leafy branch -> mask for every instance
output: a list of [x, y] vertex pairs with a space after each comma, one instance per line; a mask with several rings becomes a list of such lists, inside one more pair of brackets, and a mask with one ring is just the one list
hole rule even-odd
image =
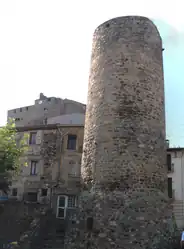
[[10, 177], [10, 175], [14, 174], [14, 175], [19, 173], [21, 162], [20, 163], [21, 158], [25, 153], [28, 148], [27, 142], [28, 140], [28, 135], [24, 135], [20, 138], [15, 126], [14, 120], [9, 120], [6, 126], [0, 128], [0, 189], [3, 190], [5, 185], [7, 186], [7, 177]]

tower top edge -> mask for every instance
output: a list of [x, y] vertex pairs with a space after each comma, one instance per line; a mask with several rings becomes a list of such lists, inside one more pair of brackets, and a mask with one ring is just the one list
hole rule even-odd
[[[110, 19], [102, 23], [98, 26], [96, 28], [94, 32], [94, 34], [98, 32], [101, 28], [110, 28], [110, 25], [113, 24], [113, 26], [116, 25], [121, 25], [125, 24], [126, 25], [128, 23], [134, 25], [134, 24], [139, 25], [139, 22], [145, 23], [146, 25], [150, 25], [151, 28], [151, 25], [154, 30], [155, 28], [156, 34], [157, 32], [160, 36], [157, 26], [154, 23], [150, 18], [144, 16], [134, 15], [129, 15], [125, 16], [121, 16]], [[140, 24], [141, 26], [141, 23]]]

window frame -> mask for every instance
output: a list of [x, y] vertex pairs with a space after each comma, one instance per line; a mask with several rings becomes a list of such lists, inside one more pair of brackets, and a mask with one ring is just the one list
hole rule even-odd
[[168, 196], [170, 199], [173, 198], [173, 182], [172, 177], [168, 177]]
[[[67, 195], [67, 208], [70, 209], [75, 209], [77, 206], [77, 196], [73, 195], [69, 195], [68, 197]], [[69, 200], [70, 196], [72, 198], [74, 198], [74, 206], [70, 207], [69, 206]]]
[[[69, 150], [76, 151], [77, 147], [77, 135], [75, 134], [68, 134], [67, 141], [67, 150]], [[71, 143], [70, 145], [71, 141], [75, 141], [75, 143], [75, 148], [72, 148]], [[75, 137], [75, 140], [73, 139], [74, 140], [68, 138], [72, 138], [70, 137]]]
[[[47, 197], [48, 195], [48, 189], [46, 188], [42, 188], [41, 191], [41, 197]], [[45, 192], [46, 194], [47, 195], [43, 195], [44, 191], [47, 191]]]
[[[12, 188], [12, 195], [13, 197], [17, 197], [18, 193], [18, 189], [16, 188]], [[13, 194], [16, 193], [16, 195]], [[15, 191], [15, 192], [14, 193], [14, 191]]]
[[[66, 217], [66, 213], [67, 209], [76, 209], [77, 207], [77, 196], [75, 195], [68, 195], [70, 196], [64, 195], [58, 195], [57, 200], [57, 207], [56, 214], [56, 218], [61, 219], [65, 219]], [[69, 198], [71, 197], [74, 197], [75, 198], [74, 202], [75, 202], [74, 206], [75, 205], [74, 207], [70, 207], [68, 206], [69, 202]], [[59, 204], [60, 198], [64, 198], [65, 200], [65, 205], [63, 207], [59, 206]], [[64, 211], [64, 216], [62, 217], [57, 216], [59, 215], [59, 209], [63, 209]]]
[[[36, 140], [37, 132], [30, 132], [29, 143], [29, 145], [35, 145], [36, 144]], [[35, 141], [31, 139], [35, 136]], [[34, 135], [34, 136], [33, 137], [33, 135]], [[33, 141], [34, 141], [34, 142], [33, 143]]]
[[172, 159], [171, 154], [167, 154], [167, 168], [169, 172], [172, 170]]
[[[31, 164], [30, 173], [31, 176], [37, 175], [37, 169], [38, 161], [34, 160], [31, 160]], [[34, 174], [33, 172], [32, 168], [33, 170], [33, 165], [34, 167]]]

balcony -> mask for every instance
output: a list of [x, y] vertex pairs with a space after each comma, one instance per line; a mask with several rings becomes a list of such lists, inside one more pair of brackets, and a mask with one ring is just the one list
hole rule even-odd
[[41, 153], [41, 147], [38, 145], [31, 145], [33, 146], [29, 146], [27, 151], [26, 154], [27, 155], [40, 155]]
[[37, 189], [41, 187], [41, 182], [34, 179], [27, 178], [25, 182], [24, 183], [24, 188], [29, 189], [27, 188], [31, 189], [35, 189], [36, 188]]
[[68, 178], [69, 180], [80, 181], [80, 175], [76, 174], [68, 174]]

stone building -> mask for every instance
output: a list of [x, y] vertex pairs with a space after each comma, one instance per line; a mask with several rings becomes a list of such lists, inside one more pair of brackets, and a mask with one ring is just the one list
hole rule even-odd
[[17, 126], [38, 125], [47, 123], [47, 119], [58, 116], [63, 115], [76, 113], [79, 114], [84, 114], [85, 112], [85, 108], [86, 108], [84, 104], [71, 100], [67, 99], [63, 99], [54, 97], [47, 97], [41, 93], [39, 99], [35, 100], [35, 101], [34, 105], [28, 106], [23, 107], [10, 110], [8, 112], [7, 118], [14, 118]]
[[148, 18], [137, 16], [127, 16], [112, 19], [100, 25], [94, 32], [91, 61], [91, 68], [88, 89], [88, 100], [86, 113], [83, 152], [81, 169], [83, 186], [82, 190], [79, 213], [75, 224], [71, 223], [65, 243], [66, 248], [120, 248], [124, 249], [169, 248], [176, 231], [172, 210], [167, 194], [167, 177], [165, 131], [164, 81], [163, 71], [162, 42], [160, 35], [155, 25]]
[[[21, 174], [13, 180], [11, 188], [10, 197], [29, 202], [36, 202], [44, 204], [51, 204], [58, 218], [65, 218], [68, 205], [76, 205], [77, 201], [77, 197], [79, 190], [78, 185], [80, 177], [80, 169], [83, 140], [83, 132], [84, 128], [83, 125], [61, 125], [52, 124], [48, 125], [17, 127], [20, 136], [25, 133], [29, 133], [29, 148], [22, 160]], [[65, 201], [64, 207], [59, 206], [59, 198]], [[28, 163], [27, 167], [24, 166], [24, 162]], [[61, 217], [61, 211], [63, 211], [63, 217]]]

